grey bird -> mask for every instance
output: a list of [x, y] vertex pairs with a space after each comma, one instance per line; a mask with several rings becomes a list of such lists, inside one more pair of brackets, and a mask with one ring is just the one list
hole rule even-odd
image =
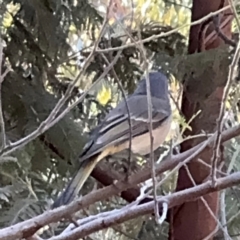
[[[98, 162], [108, 156], [129, 148], [130, 133], [129, 116], [126, 105], [127, 103], [130, 114], [131, 124], [131, 133], [132, 137], [131, 141], [131, 151], [144, 156], [150, 153], [151, 147], [149, 132], [149, 124], [148, 107], [146, 78], [142, 78], [133, 94], [129, 96], [126, 100], [122, 100], [117, 106], [108, 113], [104, 119], [92, 132], [89, 140], [83, 149], [80, 159], [78, 169], [66, 188], [53, 204], [52, 207], [53, 208], [68, 204], [75, 199], [83, 185]], [[164, 141], [169, 132], [172, 118], [172, 113], [168, 93], [168, 79], [162, 72], [150, 72], [149, 75], [150, 89], [152, 105], [152, 120], [153, 150], [156, 150]]]

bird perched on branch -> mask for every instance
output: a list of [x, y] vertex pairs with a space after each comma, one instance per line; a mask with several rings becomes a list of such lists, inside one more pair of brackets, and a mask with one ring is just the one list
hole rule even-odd
[[[80, 161], [78, 169], [72, 179], [69, 183], [65, 190], [54, 203], [52, 207], [53, 208], [68, 204], [75, 198], [96, 165], [99, 162], [107, 156], [117, 153], [125, 149], [129, 149], [129, 141], [131, 140], [131, 152], [142, 155], [146, 155], [150, 153], [151, 149], [151, 144], [149, 132], [148, 100], [147, 93], [147, 79], [143, 78], [139, 83], [134, 93], [127, 98], [121, 101], [114, 109], [110, 111], [104, 119], [93, 131], [89, 140], [85, 146], [80, 157]], [[156, 150], [164, 141], [170, 129], [172, 115], [169, 96], [168, 95], [168, 79], [162, 72], [150, 72], [149, 77], [152, 112], [152, 126], [153, 150]], [[131, 130], [130, 132], [129, 116], [131, 120]], [[130, 139], [130, 134], [132, 138]]]

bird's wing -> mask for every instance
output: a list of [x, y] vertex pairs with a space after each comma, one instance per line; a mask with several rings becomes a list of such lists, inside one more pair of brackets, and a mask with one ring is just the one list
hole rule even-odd
[[[86, 159], [102, 151], [103, 148], [109, 145], [119, 143], [129, 138], [130, 136], [129, 117], [125, 101], [122, 101], [119, 105], [108, 114], [100, 125], [94, 130], [90, 140], [85, 146], [81, 155], [82, 160]], [[140, 135], [148, 131], [148, 104], [146, 96], [134, 96], [127, 99], [127, 104], [129, 109], [131, 121], [131, 132], [133, 137]], [[169, 105], [169, 101], [164, 99], [152, 98], [152, 121], [153, 129], [159, 126], [171, 115], [171, 111]]]

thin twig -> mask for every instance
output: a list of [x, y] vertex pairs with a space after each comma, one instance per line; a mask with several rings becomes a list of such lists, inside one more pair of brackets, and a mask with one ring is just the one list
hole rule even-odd
[[[143, 45], [141, 41], [139, 48], [142, 54], [144, 61], [144, 67], [146, 70], [146, 87], [147, 93], [148, 113], [149, 132], [150, 142], [150, 155], [151, 169], [151, 173], [153, 184], [154, 205], [154, 207], [155, 219], [158, 224], [160, 224], [159, 218], [160, 220], [159, 212], [159, 208], [157, 200], [157, 187], [156, 183], [157, 181], [155, 167], [154, 155], [153, 146], [153, 140], [154, 142], [152, 131], [153, 133], [152, 120], [152, 98], [151, 94], [150, 85], [149, 75], [148, 66], [149, 62], [148, 62], [145, 50]], [[141, 39], [140, 31], [138, 31], [138, 38]]]
[[[197, 150], [183, 161], [183, 162], [178, 163], [178, 165], [173, 168], [160, 182], [156, 184], [156, 188], [161, 186], [167, 179], [175, 173], [182, 167], [186, 164], [188, 163], [201, 153], [210, 143], [211, 140], [209, 139], [207, 140], [201, 144]], [[151, 191], [149, 191], [145, 193], [146, 194], [142, 196], [142, 199], [138, 199], [131, 203], [133, 205], [137, 205], [144, 199], [150, 195]]]
[[224, 239], [224, 240], [228, 240], [229, 235], [228, 232], [226, 217], [226, 211], [225, 196], [226, 191], [224, 190], [223, 190], [220, 195], [220, 215], [221, 225], [223, 229]]
[[[167, 179], [175, 173], [182, 167], [201, 154], [206, 148], [212, 146], [215, 140], [215, 134], [211, 134], [213, 135], [208, 139], [185, 152], [181, 154], [180, 155], [187, 153], [187, 152], [191, 151], [191, 154], [187, 155], [186, 156], [185, 158], [180, 161], [174, 166], [173, 166], [170, 168], [166, 168], [165, 171], [170, 170], [171, 168], [171, 170], [157, 185], [157, 187], [161, 186]], [[137, 205], [151, 193], [151, 191], [149, 191], [147, 192], [140, 195], [142, 195], [140, 199], [139, 196], [135, 201], [130, 204], [133, 205]], [[237, 126], [232, 129], [236, 129], [232, 131], [231, 130], [231, 129], [224, 131], [225, 134], [226, 131], [230, 131], [235, 134], [237, 134], [238, 128]], [[221, 142], [224, 140], [226, 135], [224, 134], [223, 133], [223, 139], [222, 137]], [[158, 174], [163, 173], [163, 171], [159, 172], [158, 170]], [[168, 160], [165, 164], [169, 163], [170, 160]], [[240, 129], [240, 124], [239, 126], [239, 131]], [[179, 153], [178, 155], [175, 157], [179, 156]], [[171, 157], [174, 158], [174, 156]], [[158, 169], [157, 167], [156, 171]]]
[[[128, 117], [129, 131], [130, 129], [129, 136], [129, 147], [128, 162], [128, 166], [127, 173], [126, 177], [128, 178], [130, 171], [131, 167], [132, 151], [131, 152], [132, 146], [132, 125], [131, 116], [129, 108], [127, 101], [127, 97], [125, 93], [124, 89], [120, 80], [117, 75], [115, 70], [114, 67], [111, 70], [114, 76], [114, 77], [118, 83], [118, 84], [123, 95], [123, 96], [126, 106]], [[125, 39], [123, 43], [123, 45], [125, 45], [128, 39], [128, 37], [132, 39], [131, 33], [130, 35], [123, 25], [118, 19], [116, 16], [116, 14], [114, 14], [115, 18], [122, 29], [126, 34], [127, 37], [123, 39]], [[104, 53], [101, 53], [101, 55], [104, 59], [107, 64], [109, 64], [109, 62]], [[131, 29], [132, 27], [133, 14], [133, 10], [132, 8], [131, 17]], [[131, 2], [132, 3], [132, 7], [133, 7], [133, 3]], [[111, 55], [110, 56], [111, 58]]]
[[[130, 133], [129, 138], [130, 136], [129, 146], [129, 150], [128, 165], [131, 166], [131, 162], [132, 154], [131, 150], [132, 148], [132, 125], [131, 121], [129, 108], [127, 104], [126, 100], [125, 100], [126, 104], [127, 111], [129, 116], [129, 123]], [[118, 22], [118, 23], [122, 29], [131, 40], [137, 45], [136, 41], [135, 40], [132, 36], [130, 32], [126, 29], [125, 28], [121, 22], [119, 21], [117, 17], [116, 18]], [[130, 29], [132, 29], [133, 21], [133, 13], [134, 13], [133, 9], [134, 7], [133, 0], [131, 0], [131, 20]], [[120, 82], [114, 69], [113, 67], [113, 70], [112, 70], [115, 77], [118, 82], [119, 85], [122, 90], [124, 98], [124, 99], [126, 99], [126, 96], [122, 86], [119, 84]], [[130, 168], [129, 166], [127, 176], [129, 176], [129, 172]], [[126, 43], [127, 41], [127, 37], [125, 40], [125, 44], [123, 44], [123, 47]]]
[[179, 99], [178, 97], [177, 102], [175, 99], [171, 91], [169, 91], [170, 98], [171, 98], [173, 102], [176, 107], [176, 109], [177, 109], [179, 114], [182, 115], [182, 110], [180, 108], [179, 103], [178, 105]]
[[[135, 43], [131, 43], [117, 47], [110, 48], [104, 49], [97, 49], [96, 53], [97, 52], [105, 53], [107, 52], [114, 51], [123, 50], [130, 47], [135, 47], [137, 42], [137, 44], [142, 44], [156, 39], [159, 38], [170, 36], [172, 34], [178, 32], [182, 29], [186, 27], [192, 26], [200, 24], [208, 19], [213, 17], [222, 12], [223, 12], [231, 7], [228, 5], [214, 12], [212, 12], [198, 20], [194, 21], [190, 23], [184, 24], [176, 28], [164, 33], [157, 34], [142, 40], [140, 40]], [[235, 6], [238, 6], [240, 3], [236, 3]]]
[[[33, 140], [46, 131], [54, 125], [60, 120], [74, 107], [80, 102], [83, 100], [83, 99], [87, 94], [107, 73], [115, 63], [119, 57], [119, 53], [117, 58], [115, 56], [115, 62], [111, 63], [111, 65], [106, 68], [105, 71], [92, 86], [79, 97], [77, 101], [70, 106], [68, 107], [59, 114], [60, 113], [59, 112], [68, 99], [70, 97], [75, 85], [75, 83], [81, 79], [92, 60], [92, 58], [95, 52], [103, 34], [105, 29], [108, 22], [108, 19], [107, 14], [103, 24], [98, 38], [94, 45], [93, 49], [91, 53], [86, 60], [81, 72], [78, 75], [72, 84], [70, 84], [65, 94], [59, 101], [49, 115], [40, 125], [37, 129], [25, 137], [7, 146], [3, 149], [0, 152], [0, 156], [4, 156], [11, 153], [20, 148], [24, 146], [28, 143]], [[112, 0], [110, 3], [111, 4]], [[58, 113], [59, 115], [57, 116]]]
[[[115, 70], [114, 67], [111, 70], [115, 79], [118, 83], [118, 85], [123, 95], [123, 96], [125, 103], [128, 116], [129, 132], [129, 145], [128, 162], [128, 166], [129, 166], [127, 170], [127, 177], [129, 176], [129, 172], [131, 164], [132, 154], [132, 125], [131, 116], [127, 100], [127, 97], [121, 82], [117, 75]], [[108, 65], [110, 64], [108, 60], [104, 54], [101, 54], [103, 58]]]
[[1, 149], [4, 149], [6, 145], [6, 141], [5, 124], [3, 115], [2, 102], [2, 83], [4, 79], [2, 75], [2, 68], [3, 52], [3, 46], [1, 38], [0, 41], [0, 118], [1, 132], [1, 136], [2, 144]]
[[69, 106], [62, 112], [51, 122], [47, 124], [46, 125], [45, 121], [41, 123], [39, 127], [34, 131], [25, 137], [9, 145], [4, 149], [0, 152], [1, 157], [9, 154], [24, 146], [30, 142], [49, 129], [53, 126], [64, 117], [68, 113], [81, 102], [88, 93], [105, 77], [112, 67], [117, 61], [120, 56], [121, 52], [120, 50], [115, 57], [113, 61], [105, 70], [97, 80], [91, 85], [89, 89], [82, 94], [81, 95], [73, 104]]
[[213, 17], [213, 21], [215, 29], [216, 32], [221, 39], [227, 44], [233, 47], [236, 47], [236, 42], [235, 42], [227, 37], [222, 31], [220, 27], [220, 18], [218, 14], [217, 16], [215, 16]]
[[[166, 37], [176, 32], [185, 27], [197, 25], [205, 21], [210, 18], [212, 18], [222, 12], [230, 8], [229, 5], [222, 8], [220, 9], [207, 15], [202, 18], [190, 23], [191, 24], [186, 24], [172, 30], [165, 33], [161, 33], [157, 35], [152, 35], [151, 37], [147, 38], [142, 41], [143, 43], [151, 41], [158, 38], [165, 37]], [[133, 43], [123, 45], [118, 47], [103, 49], [97, 49], [96, 52], [99, 53], [108, 53], [112, 51], [122, 50], [127, 48], [130, 47], [134, 47], [136, 43], [134, 39]], [[63, 63], [72, 58], [76, 55], [93, 46], [93, 44], [90, 45], [74, 53], [72, 54], [74, 55], [67, 57], [69, 58], [65, 60], [61, 63]], [[125, 34], [118, 36], [119, 39], [124, 37], [127, 35]], [[234, 4], [237, 6], [240, 4], [238, 3]], [[132, 15], [131, 18], [133, 17], [133, 14], [130, 15]], [[139, 44], [140, 40], [139, 42], [136, 42]]]
[[1, 138], [2, 142], [1, 149], [4, 149], [6, 146], [6, 136], [5, 123], [3, 115], [2, 97], [2, 84], [6, 76], [10, 70], [8, 67], [2, 75], [3, 58], [3, 45], [1, 37], [0, 40], [0, 116], [1, 134]]
[[[190, 124], [201, 112], [201, 110], [199, 110], [194, 114], [193, 114], [189, 120], [188, 119], [187, 126], [190, 126]], [[185, 132], [186, 127], [182, 127], [181, 132], [180, 131], [181, 136], [184, 135], [184, 130]]]
[[239, 4], [234, 3], [233, 0], [228, 0], [229, 2], [229, 4], [234, 15], [235, 20], [237, 24], [238, 32], [240, 35], [240, 22], [238, 16], [238, 12], [237, 14], [236, 6]]
[[[197, 158], [196, 161], [200, 163], [204, 166], [208, 168], [209, 168], [209, 171], [212, 167], [212, 166], [201, 159], [199, 158]], [[217, 173], [221, 175], [222, 176], [227, 176], [228, 174], [224, 172], [219, 170], [220, 169], [217, 169]]]
[[[188, 23], [181, 26], [165, 33], [161, 33], [156, 35], [152, 35], [152, 36], [143, 40], [142, 39], [142, 43], [144, 43], [157, 39], [157, 38], [166, 37], [176, 32], [177, 32], [183, 28], [200, 24], [208, 19], [213, 17], [226, 10], [230, 8], [230, 6], [229, 5], [222, 8], [220, 9], [207, 15], [202, 18], [192, 22], [189, 25]], [[130, 47], [134, 47], [135, 46], [135, 42], [132, 43], [128, 44], [127, 44], [117, 47], [110, 48], [104, 49], [97, 49], [96, 52], [101, 53], [108, 53], [112, 51], [123, 50]], [[65, 62], [76, 55], [91, 47], [92, 45], [89, 46], [84, 48], [79, 51], [76, 52], [66, 60], [63, 62]], [[124, 35], [120, 35], [119, 38], [126, 36], [125, 33]], [[240, 3], [236, 3], [235, 5], [238, 6]], [[138, 45], [141, 41], [138, 41]]]
[[163, 224], [163, 223], [166, 219], [167, 218], [168, 204], [167, 202], [163, 202], [162, 205], [162, 212], [161, 216], [158, 220], [159, 225]]
[[[217, 29], [215, 27], [215, 31], [211, 31], [210, 34], [208, 34], [204, 40], [204, 44], [205, 46], [210, 44], [214, 41], [215, 41], [217, 37], [221, 37], [221, 33], [219, 34]], [[226, 17], [219, 23], [219, 29], [221, 32], [221, 28], [224, 28], [225, 26], [230, 24], [232, 20], [233, 16], [230, 14], [227, 15], [225, 14]], [[206, 20], [205, 24], [206, 22], [206, 26], [203, 28], [203, 32], [205, 29], [205, 35], [210, 23], [216, 24], [216, 19], [214, 19], [215, 17], [220, 15], [224, 15], [224, 13], [222, 13], [212, 17], [213, 18], [208, 20], [208, 24]], [[221, 10], [221, 7], [220, 8]]]
[[229, 224], [234, 220], [240, 215], [240, 211], [237, 211], [236, 214], [235, 214], [229, 218], [226, 224], [227, 226]]
[[[207, 202], [204, 198], [204, 197], [201, 196], [200, 199], [203, 203], [207, 209], [210, 214], [216, 222], [218, 226], [223, 232], [226, 237], [226, 239], [224, 240], [231, 240], [231, 239], [228, 233], [227, 229], [224, 228], [221, 224], [221, 223], [215, 215], [211, 208], [210, 207]], [[197, 186], [195, 181], [192, 176], [192, 174], [191, 174], [187, 165], [184, 165], [186, 171], [189, 178], [193, 185], [193, 186]]]
[[[239, 41], [236, 48], [233, 58], [232, 62], [229, 67], [229, 72], [227, 81], [226, 85], [224, 89], [223, 96], [221, 103], [219, 116], [217, 120], [217, 130], [216, 137], [213, 149], [213, 155], [211, 160], [212, 164], [212, 172], [211, 170], [212, 183], [214, 186], [216, 179], [216, 171], [217, 165], [220, 155], [220, 149], [221, 135], [224, 123], [224, 120], [225, 108], [228, 95], [235, 72], [235, 68], [237, 65], [239, 60], [240, 54], [240, 41]], [[231, 7], [234, 9], [235, 8], [233, 4], [233, 2]], [[234, 17], [237, 18], [237, 16]]]
[[[151, 92], [150, 95], [150, 103], [149, 100], [149, 92], [150, 88], [149, 83], [148, 64], [148, 60], [147, 60], [145, 51], [141, 41], [137, 42], [131, 35], [124, 27], [121, 23], [120, 21], [119, 24], [126, 33], [128, 36], [135, 44], [137, 47], [139, 44], [139, 48], [143, 56], [145, 63], [146, 75], [147, 89], [148, 107], [149, 125], [150, 145], [150, 159], [152, 168], [152, 176], [154, 193], [155, 205], [155, 213], [156, 221], [158, 222], [159, 217], [160, 219], [157, 201], [156, 179], [155, 172], [155, 166], [153, 149], [153, 145], [152, 126], [152, 115], [151, 96]], [[138, 31], [138, 36], [141, 40], [140, 31]]]
[[[1, 37], [0, 40], [0, 78], [2, 75], [2, 70], [3, 56], [3, 45]], [[2, 83], [2, 79], [1, 77], [1, 81]]]
[[182, 144], [183, 142], [188, 141], [194, 139], [207, 138], [213, 135], [214, 134], [210, 134], [202, 133], [201, 134], [191, 135], [186, 137], [182, 139], [177, 142], [174, 143], [173, 148], [174, 148]]
[[62, 113], [58, 115], [55, 120], [50, 123], [52, 124], [49, 124], [49, 128], [56, 124], [56, 123], [60, 120], [75, 107], [82, 101], [89, 92], [91, 90], [104, 78], [116, 63], [118, 60], [122, 52], [120, 49], [116, 55], [111, 63], [106, 67], [104, 71], [98, 78], [90, 87], [88, 90], [81, 94], [75, 102], [71, 105], [66, 108]]
[[103, 35], [105, 31], [105, 29], [108, 23], [108, 17], [109, 9], [112, 3], [112, 0], [110, 0], [109, 6], [107, 9], [107, 13], [104, 20], [102, 27], [101, 27], [99, 35], [95, 43], [91, 52], [88, 56], [83, 67], [81, 71], [77, 76], [74, 81], [70, 84], [69, 85], [64, 95], [59, 101], [56, 105], [55, 107], [44, 122], [43, 127], [45, 123], [46, 125], [54, 120], [56, 116], [64, 105], [71, 95], [75, 87], [75, 84], [79, 81], [81, 81], [87, 69], [92, 61], [94, 55], [97, 49]]

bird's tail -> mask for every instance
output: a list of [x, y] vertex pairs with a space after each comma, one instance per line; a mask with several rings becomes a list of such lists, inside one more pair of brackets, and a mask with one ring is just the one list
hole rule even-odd
[[52, 205], [52, 209], [65, 205], [69, 204], [70, 202], [74, 200], [78, 193], [96, 165], [97, 163], [96, 158], [92, 158], [94, 159], [89, 159], [84, 161], [79, 167], [77, 172], [76, 172], [66, 188]]

